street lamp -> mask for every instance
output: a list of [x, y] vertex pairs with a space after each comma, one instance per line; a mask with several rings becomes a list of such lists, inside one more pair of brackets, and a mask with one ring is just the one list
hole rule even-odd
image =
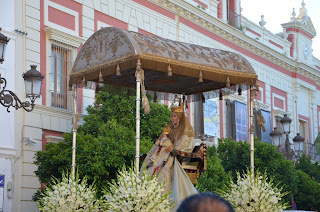
[[282, 152], [285, 157], [289, 160], [291, 160], [294, 154], [295, 153], [291, 150], [290, 145], [289, 137], [290, 131], [290, 126], [292, 121], [288, 116], [287, 118], [287, 114], [284, 114], [284, 116], [280, 121], [281, 124], [283, 128], [283, 132], [286, 136], [285, 146], [285, 150], [283, 151]]
[[34, 103], [36, 98], [40, 97], [40, 92], [41, 88], [42, 80], [44, 77], [40, 72], [36, 70], [37, 65], [31, 65], [31, 70], [27, 71], [23, 76], [25, 84], [26, 97], [30, 99], [31, 103], [28, 101], [23, 102], [18, 98], [14, 92], [5, 89], [7, 84], [7, 82], [5, 78], [1, 77], [1, 73], [0, 76], [0, 89], [2, 86], [2, 90], [0, 92], [0, 103], [5, 107], [7, 107], [7, 112], [11, 112], [9, 110], [10, 107], [14, 107], [16, 110], [20, 108], [24, 108], [27, 112], [31, 112], [34, 108], [35, 104]]
[[287, 135], [291, 134], [290, 133], [290, 129], [291, 121], [292, 121], [288, 116], [287, 118], [287, 114], [284, 114], [284, 116], [280, 121], [281, 125], [282, 123], [283, 129], [283, 133]]
[[36, 70], [37, 65], [31, 65], [31, 69], [24, 74], [22, 75], [24, 79], [25, 85], [26, 97], [30, 98], [32, 102], [32, 99], [37, 99], [35, 98], [40, 97], [40, 92], [41, 88], [42, 80], [44, 77], [40, 72]]
[[[289, 136], [290, 132], [290, 125], [292, 121], [289, 117], [288, 118], [286, 113], [283, 118], [280, 121], [281, 124], [283, 128], [283, 132], [286, 136], [285, 147], [285, 149], [280, 152], [289, 160], [291, 160], [292, 159], [294, 155], [294, 151], [290, 148]], [[275, 127], [273, 131], [270, 134], [271, 138], [272, 136], [272, 141], [274, 145], [278, 146], [278, 150], [280, 150], [280, 141], [282, 133], [279, 131], [278, 131], [276, 127]]]
[[277, 127], [274, 127], [274, 129], [270, 134], [270, 135], [272, 139], [272, 144], [278, 147], [279, 149], [281, 142], [281, 138], [282, 134], [278, 129], [277, 131]]
[[304, 141], [305, 139], [299, 134], [301, 133], [297, 133], [297, 134], [293, 139], [295, 151], [298, 155], [299, 158], [300, 156], [303, 151], [302, 148], [303, 150]]
[[[10, 39], [9, 39], [4, 35], [1, 33], [0, 34], [0, 64], [2, 64], [4, 60], [5, 54], [7, 43], [8, 43]], [[1, 30], [3, 28], [0, 28], [0, 32]]]
[[[40, 72], [36, 70], [37, 65], [31, 65], [31, 69], [24, 74], [23, 75], [24, 80], [25, 84], [26, 97], [30, 99], [31, 103], [28, 101], [23, 102], [18, 98], [14, 92], [5, 89], [7, 85], [6, 79], [0, 76], [0, 104], [7, 108], [7, 112], [11, 112], [9, 110], [10, 107], [14, 107], [16, 110], [20, 108], [24, 108], [27, 112], [31, 112], [34, 108], [35, 104], [34, 104], [36, 97], [37, 99], [40, 95], [42, 80], [44, 77]], [[9, 39], [0, 32], [0, 62], [2, 65], [4, 58], [7, 42], [8, 44]]]

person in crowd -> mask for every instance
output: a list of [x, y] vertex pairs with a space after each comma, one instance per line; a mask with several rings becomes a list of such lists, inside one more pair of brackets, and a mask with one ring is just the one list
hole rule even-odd
[[231, 205], [228, 201], [221, 197], [217, 195], [210, 192], [205, 192], [207, 193], [201, 193], [195, 194], [184, 199], [177, 210], [177, 212], [234, 212], [234, 211]]

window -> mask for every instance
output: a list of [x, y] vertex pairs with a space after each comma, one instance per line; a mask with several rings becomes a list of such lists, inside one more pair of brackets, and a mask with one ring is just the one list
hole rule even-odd
[[230, 102], [232, 101], [228, 100], [226, 102], [226, 137], [230, 137], [235, 140], [238, 141], [247, 141], [248, 139], [248, 131], [247, 110], [247, 105], [243, 103], [236, 101]]
[[57, 108], [63, 109], [72, 110], [72, 93], [68, 91], [68, 75], [70, 74], [73, 64], [74, 56], [76, 48], [56, 41], [52, 41], [51, 50], [50, 60], [51, 64], [50, 81], [50, 85], [49, 89], [51, 100], [51, 106]]
[[235, 122], [235, 109], [234, 102], [233, 102], [228, 99], [226, 101], [226, 128], [225, 126], [226, 132], [226, 137], [228, 138], [232, 138], [234, 140], [236, 139]]
[[[258, 138], [261, 141], [267, 143], [272, 143], [271, 137], [270, 134], [272, 130], [271, 127], [271, 113], [267, 111], [263, 110], [260, 110], [263, 117], [265, 121], [264, 126], [264, 130], [260, 124], [259, 126], [259, 122], [257, 117], [258, 113], [256, 109], [254, 109], [254, 117], [255, 129], [254, 136]], [[277, 129], [281, 131], [281, 129], [279, 128]], [[259, 116], [260, 120], [262, 119]], [[280, 122], [279, 123], [280, 125]]]
[[247, 141], [248, 139], [248, 131], [247, 112], [247, 105], [239, 102], [235, 101], [235, 119], [236, 137], [236, 141]]
[[308, 125], [306, 121], [300, 120], [299, 121], [299, 132], [302, 137], [306, 139], [304, 140], [308, 142], [309, 138], [308, 137], [308, 132], [307, 134], [308, 130]]
[[238, 13], [237, 15], [236, 6], [235, 0], [227, 0], [227, 12], [226, 10], [227, 14], [228, 23], [232, 26], [236, 28], [239, 28], [240, 26], [240, 16]]
[[307, 145], [309, 144], [309, 140], [308, 127], [308, 122], [307, 122], [303, 120], [299, 119], [299, 130], [300, 136], [302, 136], [305, 140], [305, 142], [303, 146], [303, 149], [302, 149], [305, 154], [309, 154], [309, 150]]
[[[46, 105], [53, 107], [70, 111], [73, 111], [73, 104], [72, 91], [68, 91], [68, 77], [70, 73], [77, 55], [78, 47], [81, 47], [85, 40], [83, 38], [69, 34], [59, 30], [47, 26], [44, 30], [46, 34], [48, 41], [46, 46], [47, 62], [47, 81], [46, 88], [47, 92], [46, 99]], [[83, 111], [83, 108], [79, 108], [78, 112]], [[83, 98], [84, 101], [84, 95]]]

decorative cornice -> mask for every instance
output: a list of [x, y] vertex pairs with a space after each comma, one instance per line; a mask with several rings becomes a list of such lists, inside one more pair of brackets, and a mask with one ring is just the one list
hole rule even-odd
[[282, 118], [286, 113], [289, 118], [292, 114], [291, 112], [286, 111], [278, 109], [277, 110], [273, 110], [273, 116], [276, 116]]
[[244, 103], [246, 102], [246, 97], [242, 95], [234, 94], [230, 94], [227, 96], [225, 96], [225, 99], [228, 99], [232, 101], [234, 100]]
[[224, 21], [211, 16], [205, 12], [197, 8], [182, 0], [147, 0], [167, 10], [179, 15], [200, 26], [208, 30], [245, 49], [250, 51], [259, 56], [270, 61], [271, 62], [280, 66], [291, 72], [295, 70], [299, 73], [306, 75], [317, 82], [320, 86], [320, 76], [314, 68], [308, 66], [308, 70], [302, 71], [301, 69], [297, 70], [297, 62], [290, 58], [255, 40], [247, 36], [240, 30], [236, 28], [229, 25]]
[[15, 155], [13, 154], [0, 153], [0, 158], [9, 159], [15, 159]]
[[70, 111], [59, 109], [53, 107], [49, 107], [42, 105], [37, 105], [36, 103], [34, 110], [34, 111], [42, 114], [46, 114], [56, 116], [62, 116], [69, 117], [73, 115], [74, 114]]
[[299, 21], [284, 23], [280, 25], [284, 28], [288, 28], [291, 27], [296, 28], [303, 31], [313, 38], [316, 36], [316, 31], [312, 22], [310, 18], [311, 17], [305, 17], [303, 20]]
[[[33, 112], [41, 114], [45, 114], [49, 116], [55, 117], [68, 119], [72, 119], [73, 115], [73, 113], [74, 112], [65, 110], [52, 107], [48, 107], [43, 105], [38, 105], [36, 104]], [[78, 114], [80, 115], [80, 119], [82, 119], [84, 115], [82, 114]]]
[[51, 136], [47, 136], [45, 137], [47, 142], [50, 143], [58, 143], [64, 141], [64, 138], [63, 137]]
[[[258, 100], [258, 103], [255, 104], [259, 106], [257, 108], [258, 110], [260, 106], [260, 109], [267, 110], [265, 111], [270, 111], [270, 105], [268, 104], [266, 104]], [[257, 101], [256, 99], [255, 101]]]
[[17, 153], [17, 149], [15, 148], [0, 147], [0, 158], [4, 158], [11, 159], [15, 158], [15, 157]]
[[300, 73], [306, 73], [312, 77], [312, 78], [317, 76], [319, 73], [320, 72], [316, 69], [312, 67], [305, 63], [297, 63], [297, 70], [300, 71], [302, 72]]
[[45, 31], [48, 38], [48, 39], [52, 39], [58, 41], [72, 46], [76, 48], [77, 48], [83, 43], [86, 41], [84, 38], [74, 36], [58, 30], [54, 29], [50, 27], [47, 27], [43, 30]]

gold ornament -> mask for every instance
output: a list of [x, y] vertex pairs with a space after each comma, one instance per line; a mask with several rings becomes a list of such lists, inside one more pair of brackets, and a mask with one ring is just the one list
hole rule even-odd
[[[182, 103], [180, 98], [178, 98], [178, 95], [175, 95], [175, 97], [173, 101], [172, 102], [171, 107], [170, 107], [172, 112], [178, 113], [180, 112], [184, 112], [184, 104]], [[175, 103], [178, 103], [178, 105], [175, 105]]]
[[102, 74], [102, 71], [100, 69], [99, 78], [99, 82], [101, 83], [105, 82], [104, 81]]
[[172, 129], [170, 128], [162, 128], [162, 133], [166, 135], [169, 135], [172, 131]]
[[118, 63], [116, 70], [116, 76], [120, 76], [121, 74], [119, 65]]
[[167, 71], [168, 72], [168, 76], [172, 76], [172, 69], [171, 68], [169, 63]]

